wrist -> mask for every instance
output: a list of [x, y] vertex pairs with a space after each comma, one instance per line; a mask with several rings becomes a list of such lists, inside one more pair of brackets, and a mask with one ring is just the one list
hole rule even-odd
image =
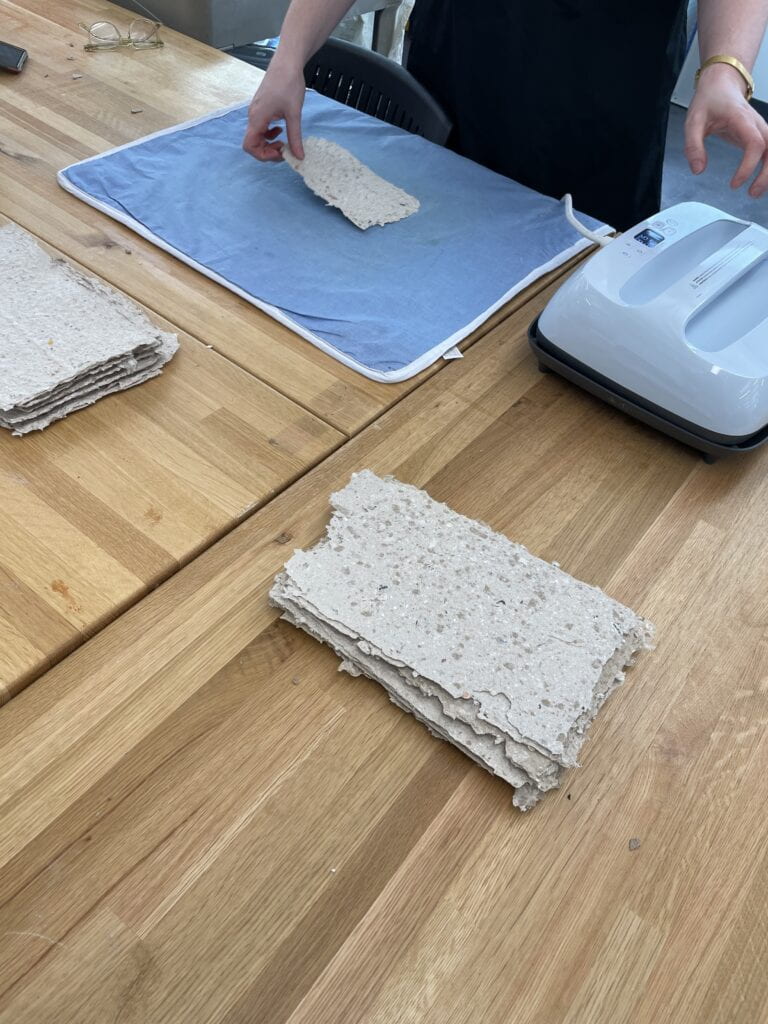
[[726, 90], [733, 88], [737, 89], [741, 96], [747, 99], [751, 98], [752, 82], [751, 75], [747, 67], [742, 65], [743, 71], [738, 67], [724, 61], [719, 61], [711, 64], [704, 63], [697, 73], [696, 83], [697, 87], [703, 86]]
[[269, 70], [275, 75], [279, 75], [286, 77], [303, 76], [304, 65], [306, 61], [302, 59], [302, 55], [283, 43], [280, 43], [269, 65]]

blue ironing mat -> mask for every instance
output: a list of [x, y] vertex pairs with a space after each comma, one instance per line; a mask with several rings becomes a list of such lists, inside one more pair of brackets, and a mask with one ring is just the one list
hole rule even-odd
[[241, 151], [248, 105], [215, 113], [66, 168], [58, 174], [62, 186], [262, 308], [335, 357], [375, 380], [396, 381], [415, 375], [466, 336], [514, 294], [588, 245], [566, 222], [561, 205], [432, 143], [309, 91], [304, 108], [303, 134], [329, 138], [350, 150], [377, 173], [419, 199], [421, 211], [401, 222], [361, 231], [315, 196], [285, 163], [262, 164]]

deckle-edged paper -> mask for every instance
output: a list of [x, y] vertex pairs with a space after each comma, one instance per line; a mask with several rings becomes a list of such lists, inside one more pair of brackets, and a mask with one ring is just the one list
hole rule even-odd
[[419, 201], [402, 189], [392, 184], [376, 174], [345, 148], [327, 139], [309, 137], [304, 142], [305, 159], [299, 160], [293, 155], [287, 145], [284, 149], [284, 158], [291, 167], [300, 174], [309, 188], [329, 205], [339, 209], [352, 223], [362, 230], [375, 226], [382, 226], [407, 218], [420, 209]]
[[275, 582], [270, 597], [288, 620], [336, 649], [347, 672], [366, 675], [385, 686], [393, 701], [515, 788], [515, 804], [525, 810], [559, 784], [564, 770], [575, 765], [588, 727], [638, 651], [651, 646], [653, 627], [638, 614], [490, 529], [434, 501], [422, 490], [363, 471], [331, 499], [334, 513], [325, 538], [308, 551], [296, 551]]
[[0, 228], [0, 425], [19, 435], [44, 426], [111, 393], [140, 383], [159, 373], [178, 348], [176, 336], [159, 330], [134, 302], [60, 258], [52, 258], [26, 231], [11, 223]]

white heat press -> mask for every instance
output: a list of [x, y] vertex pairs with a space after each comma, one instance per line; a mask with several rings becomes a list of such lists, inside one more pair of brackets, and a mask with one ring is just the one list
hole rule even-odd
[[683, 203], [668, 209], [618, 237], [609, 240], [581, 229], [603, 247], [579, 268], [558, 291], [529, 331], [529, 340], [543, 370], [553, 370], [634, 417], [703, 452], [710, 461], [722, 454], [753, 449], [768, 440], [768, 230], [700, 203]]

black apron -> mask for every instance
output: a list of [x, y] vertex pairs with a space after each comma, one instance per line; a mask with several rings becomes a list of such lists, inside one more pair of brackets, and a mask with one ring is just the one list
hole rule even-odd
[[686, 0], [417, 0], [412, 17], [409, 70], [443, 106], [455, 126], [449, 145], [463, 155], [538, 191], [559, 198], [571, 191], [577, 208], [623, 231], [660, 209], [662, 168], [670, 99], [685, 56]]

